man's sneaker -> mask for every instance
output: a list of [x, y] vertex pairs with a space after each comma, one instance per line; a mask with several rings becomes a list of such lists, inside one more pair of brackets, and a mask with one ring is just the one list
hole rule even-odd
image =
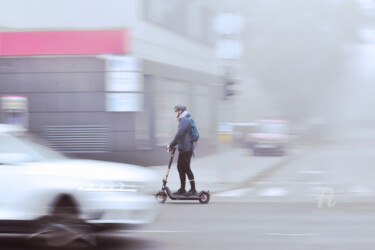
[[185, 189], [180, 188], [178, 191], [173, 193], [173, 195], [186, 195], [186, 193]]
[[190, 189], [187, 193], [186, 195], [188, 196], [192, 196], [197, 194], [197, 191], [194, 189]]

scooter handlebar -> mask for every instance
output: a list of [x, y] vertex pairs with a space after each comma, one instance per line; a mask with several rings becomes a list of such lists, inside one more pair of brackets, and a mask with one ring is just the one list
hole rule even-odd
[[171, 152], [174, 153], [176, 149], [176, 147], [170, 148], [171, 147], [167, 147], [166, 151], [167, 149], [167, 152]]

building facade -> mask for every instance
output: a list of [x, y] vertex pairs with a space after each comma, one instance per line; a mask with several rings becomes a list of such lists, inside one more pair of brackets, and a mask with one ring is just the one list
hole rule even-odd
[[[217, 72], [217, 61], [213, 52], [215, 36], [212, 30], [212, 21], [216, 14], [215, 8], [200, 1], [155, 1], [151, 0], [105, 1], [65, 1], [61, 3], [45, 1], [42, 9], [33, 1], [24, 0], [22, 6], [10, 3], [5, 8], [1, 8], [0, 33], [0, 93], [2, 97], [2, 122], [21, 122], [33, 133], [43, 137], [48, 144], [57, 150], [80, 157], [145, 165], [165, 164], [169, 155], [163, 154], [165, 146], [172, 140], [178, 126], [173, 111], [174, 104], [182, 103], [186, 105], [198, 124], [201, 136], [197, 152], [198, 157], [215, 150], [218, 115], [217, 109], [221, 95], [221, 80]], [[9, 99], [23, 96], [27, 101], [27, 108], [15, 109], [9, 108]]]

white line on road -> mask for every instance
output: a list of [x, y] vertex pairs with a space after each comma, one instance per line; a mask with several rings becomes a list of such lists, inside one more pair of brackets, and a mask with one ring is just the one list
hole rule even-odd
[[352, 186], [349, 188], [349, 192], [358, 196], [364, 197], [368, 197], [372, 196], [372, 193], [370, 189], [364, 186]]
[[249, 188], [245, 188], [247, 189], [239, 189], [223, 192], [216, 195], [218, 196], [243, 196], [250, 192], [252, 190]]
[[[186, 231], [168, 230], [122, 230], [121, 233], [212, 233], [215, 231], [209, 231], [205, 232], [199, 231]], [[276, 236], [297, 236], [295, 237], [302, 236], [319, 236], [322, 234], [318, 233], [265, 233], [265, 235]]]
[[296, 234], [279, 233], [266, 233], [266, 235], [277, 236], [319, 236], [322, 234], [318, 233], [310, 233], [298, 234], [294, 233]]
[[121, 230], [121, 232], [128, 233], [189, 233], [189, 231], [182, 231], [166, 230]]
[[321, 171], [311, 170], [307, 170], [305, 171], [300, 171], [300, 173], [305, 174], [322, 174], [327, 172], [325, 171]]
[[282, 188], [269, 188], [265, 190], [264, 190], [259, 194], [257, 195], [260, 196], [266, 196], [270, 197], [283, 196], [287, 195], [287, 193], [288, 193], [286, 189]]

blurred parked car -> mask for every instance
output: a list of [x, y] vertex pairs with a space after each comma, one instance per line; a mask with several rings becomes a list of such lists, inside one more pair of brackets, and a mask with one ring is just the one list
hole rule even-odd
[[253, 152], [255, 156], [266, 154], [279, 155], [281, 156], [285, 154], [290, 138], [288, 131], [288, 122], [284, 120], [271, 119], [259, 120], [255, 122], [256, 124], [251, 132], [247, 133], [246, 138], [247, 143], [252, 147]]
[[255, 123], [233, 123], [233, 142], [234, 146], [241, 147], [251, 147], [252, 145], [250, 141], [249, 143], [246, 139], [246, 135], [252, 131], [254, 129]]
[[95, 233], [104, 230], [111, 230], [121, 228], [129, 228], [153, 221], [158, 213], [158, 208], [153, 195], [159, 187], [159, 180], [157, 175], [151, 171], [139, 166], [125, 164], [68, 158], [46, 147], [25, 138], [25, 132], [16, 126], [0, 124], [0, 233], [27, 233], [30, 239], [52, 246], [65, 245], [77, 239], [83, 240], [88, 243], [95, 244]]

